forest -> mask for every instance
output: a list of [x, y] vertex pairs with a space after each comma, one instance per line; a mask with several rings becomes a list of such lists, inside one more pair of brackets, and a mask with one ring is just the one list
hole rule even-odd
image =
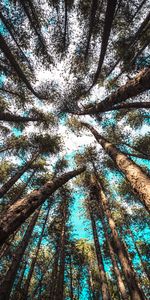
[[149, 253], [150, 229], [149, 215], [150, 207], [150, 55], [150, 0], [0, 0], [0, 300], [146, 300], [150, 299], [150, 257]]

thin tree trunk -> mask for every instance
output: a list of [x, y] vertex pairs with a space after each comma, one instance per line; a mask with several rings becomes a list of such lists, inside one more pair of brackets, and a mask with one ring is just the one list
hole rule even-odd
[[15, 300], [18, 299], [18, 294], [20, 293], [21, 289], [21, 287], [24, 275], [26, 270], [26, 266], [27, 262], [25, 262], [23, 268], [22, 266], [21, 274], [19, 274], [19, 278], [17, 284], [15, 288], [15, 290], [11, 298], [11, 300]]
[[58, 274], [58, 263], [60, 254], [59, 251], [59, 241], [58, 244], [56, 248], [55, 256], [53, 265], [51, 277], [50, 284], [50, 291], [49, 296], [51, 300], [54, 300], [55, 298], [56, 290], [56, 286]]
[[101, 201], [100, 207], [102, 207], [104, 212], [107, 217], [109, 226], [111, 230], [111, 233], [113, 241], [113, 246], [121, 264], [122, 268], [128, 287], [131, 299], [132, 300], [144, 300], [145, 298], [141, 289], [140, 288], [131, 263], [129, 258], [128, 253], [117, 232], [115, 223], [111, 215], [111, 210], [110, 212], [108, 201], [102, 189], [101, 183], [97, 182], [96, 181], [97, 186], [95, 186], [95, 192], [99, 198], [100, 203]]
[[70, 275], [70, 299], [73, 300], [74, 299], [73, 294], [73, 278], [72, 274], [73, 276], [72, 271], [72, 258], [70, 253], [69, 261]]
[[[32, 72], [33, 70], [33, 68], [32, 68], [30, 63], [28, 59], [22, 50], [13, 32], [14, 30], [15, 32], [15, 30], [12, 24], [10, 24], [10, 23], [5, 17], [0, 10], [0, 17], [3, 23], [10, 34], [12, 38], [16, 44], [23, 57], [28, 64], [29, 67]], [[16, 35], [16, 32], [15, 33]]]
[[107, 48], [112, 25], [114, 15], [117, 3], [117, 0], [107, 0], [107, 5], [105, 17], [103, 33], [102, 38], [101, 50], [99, 59], [97, 71], [96, 71], [92, 85], [89, 89], [90, 90], [96, 83], [100, 74], [103, 63]]
[[27, 187], [34, 175], [35, 175], [36, 171], [37, 170], [34, 170], [27, 180], [23, 187], [13, 200], [9, 203], [7, 208], [14, 204], [19, 198], [20, 200], [20, 198]]
[[122, 279], [122, 276], [117, 264], [117, 263], [114, 250], [111, 244], [109, 236], [107, 232], [108, 229], [106, 224], [104, 220], [104, 214], [100, 201], [99, 202], [99, 215], [103, 226], [104, 232], [108, 246], [111, 259], [112, 260], [113, 268], [117, 281], [118, 289], [123, 300], [127, 300], [129, 299], [129, 295], [127, 293], [124, 283]]
[[82, 122], [81, 124], [83, 125], [91, 131], [95, 137], [95, 138], [99, 144], [103, 147], [106, 152], [111, 158], [114, 161], [118, 168], [120, 170], [124, 173], [127, 179], [131, 185], [132, 189], [138, 193], [140, 197], [140, 199], [142, 203], [148, 211], [149, 213], [150, 209], [150, 180], [149, 178], [140, 167], [136, 164], [124, 154], [120, 151], [118, 151], [116, 147], [99, 134], [91, 125]]
[[41, 244], [45, 228], [49, 215], [50, 210], [51, 206], [52, 205], [49, 205], [45, 219], [45, 221], [44, 221], [42, 229], [38, 243], [36, 248], [35, 255], [32, 260], [32, 261], [28, 275], [25, 283], [23, 289], [23, 298], [22, 300], [24, 299], [25, 300], [28, 298], [28, 292], [30, 284], [30, 283], [34, 270], [37, 259]]
[[13, 122], [20, 124], [20, 123], [33, 122], [37, 122], [41, 121], [40, 118], [34, 117], [28, 117], [16, 115], [6, 112], [0, 112], [0, 121]]
[[[100, 277], [101, 283], [102, 299], [104, 300], [108, 300], [112, 299], [110, 297], [109, 288], [108, 286], [106, 274], [104, 269], [103, 260], [101, 252], [100, 244], [99, 243], [97, 230], [96, 226], [96, 222], [95, 222], [93, 214], [89, 204], [88, 202], [88, 210], [89, 208], [91, 222], [93, 235], [94, 240], [95, 248], [97, 259], [98, 266]], [[92, 199], [92, 195], [90, 195], [90, 199]]]
[[55, 300], [60, 300], [64, 299], [64, 279], [65, 263], [65, 259], [66, 255], [65, 251], [66, 239], [66, 229], [67, 211], [67, 207], [68, 209], [66, 202], [66, 198], [63, 203], [62, 220], [61, 240], [60, 247], [60, 256], [59, 271], [57, 279], [57, 287], [56, 296]]
[[35, 160], [36, 160], [39, 155], [39, 152], [37, 155], [37, 153], [33, 155], [32, 159], [25, 164], [18, 172], [3, 185], [0, 189], [0, 198], [2, 198], [10, 189], [18, 180], [32, 165]]
[[26, 76], [22, 70], [14, 56], [10, 50], [4, 38], [0, 32], [0, 47], [2, 51], [16, 72], [19, 78], [24, 82], [27, 87], [36, 97], [40, 99], [41, 98], [38, 94], [32, 87]]
[[98, 6], [98, 1], [96, 0], [92, 0], [91, 10], [90, 19], [89, 29], [87, 41], [85, 53], [85, 61], [87, 58], [89, 49], [92, 33], [94, 24], [96, 11]]
[[9, 208], [5, 214], [1, 216], [0, 225], [0, 244], [3, 244], [8, 237], [34, 212], [36, 208], [37, 208], [52, 194], [60, 187], [68, 181], [74, 177], [80, 174], [85, 171], [85, 167], [83, 167], [67, 173], [65, 173], [52, 181], [47, 182], [41, 189], [37, 190], [35, 190], [28, 195], [23, 198], [19, 200]]
[[111, 108], [105, 108], [105, 112], [108, 111], [120, 110], [122, 109], [133, 110], [141, 108], [146, 108], [146, 109], [150, 108], [150, 102], [135, 102], [131, 103], [122, 103], [118, 105], [114, 106]]
[[1, 300], [5, 300], [9, 299], [10, 294], [12, 289], [13, 283], [14, 283], [16, 274], [23, 256], [25, 251], [27, 247], [33, 231], [35, 225], [40, 211], [40, 209], [38, 209], [33, 216], [29, 224], [25, 234], [22, 241], [20, 243], [14, 256], [10, 267], [6, 274], [5, 278], [4, 279], [1, 283], [0, 286], [0, 290]]
[[118, 104], [125, 101], [130, 98], [134, 97], [150, 89], [150, 68], [146, 68], [139, 72], [135, 78], [130, 80], [124, 85], [120, 87], [119, 87], [117, 91], [112, 92], [112, 94], [108, 96], [103, 100], [94, 105], [95, 104], [91, 104], [89, 108], [85, 106], [85, 109], [82, 111], [76, 112], [73, 114], [84, 115], [89, 114], [91, 115], [101, 113], [110, 110], [114, 107], [115, 104]]

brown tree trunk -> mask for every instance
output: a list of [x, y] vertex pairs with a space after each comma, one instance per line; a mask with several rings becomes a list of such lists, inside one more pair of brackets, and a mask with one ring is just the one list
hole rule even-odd
[[19, 275], [19, 279], [15, 288], [15, 290], [11, 298], [11, 300], [15, 300], [19, 298], [19, 295], [21, 291], [21, 287], [23, 279], [26, 269], [26, 264], [28, 263], [25, 262], [23, 267], [22, 268], [21, 273]]
[[111, 214], [109, 207], [108, 201], [102, 189], [101, 185], [98, 181], [96, 186], [95, 187], [95, 192], [97, 193], [97, 197], [99, 197], [99, 201], [101, 202], [100, 207], [102, 206], [104, 212], [107, 217], [109, 226], [111, 230], [111, 233], [113, 241], [113, 247], [118, 257], [121, 264], [122, 268], [130, 294], [131, 300], [144, 300], [145, 298], [142, 291], [139, 286], [135, 275], [134, 270], [130, 261], [128, 254], [124, 245], [120, 239], [120, 238], [116, 229], [116, 226]]
[[34, 117], [27, 117], [23, 116], [15, 115], [11, 113], [5, 112], [0, 112], [0, 121], [13, 122], [20, 124], [21, 123], [32, 122], [36, 122], [40, 121], [40, 118]]
[[95, 114], [96, 114], [110, 110], [114, 105], [123, 102], [128, 99], [134, 97], [147, 90], [150, 89], [150, 68], [146, 68], [139, 72], [135, 78], [130, 80], [124, 85], [118, 88], [118, 90], [113, 92], [112, 93], [111, 95], [107, 97], [102, 101], [96, 104], [91, 104], [89, 108], [85, 106], [84, 110], [80, 112], [77, 112], [78, 115]]
[[[94, 219], [94, 216], [90, 207], [90, 203], [88, 203], [88, 210], [89, 208], [91, 222], [93, 235], [94, 240], [95, 248], [97, 259], [98, 267], [100, 276], [101, 284], [102, 299], [105, 300], [109, 300], [111, 299], [109, 291], [109, 287], [108, 286], [106, 274], [104, 269], [103, 260], [101, 252], [101, 250], [99, 242], [97, 230], [96, 225], [96, 223]], [[90, 195], [90, 199], [92, 199], [91, 196], [93, 195]]]
[[3, 185], [0, 189], [0, 198], [2, 198], [10, 189], [17, 181], [31, 166], [34, 161], [36, 160], [39, 155], [39, 153], [34, 155], [33, 155], [32, 159], [25, 164], [18, 172]]
[[85, 60], [87, 59], [90, 45], [91, 38], [94, 24], [96, 11], [98, 6], [98, 1], [96, 0], [92, 0], [91, 8], [90, 17], [89, 26], [89, 30], [88, 34], [86, 47], [85, 54]]
[[140, 197], [140, 199], [142, 203], [148, 211], [149, 213], [150, 209], [150, 180], [149, 178], [140, 167], [136, 164], [124, 154], [120, 151], [118, 151], [116, 147], [99, 134], [91, 125], [82, 122], [82, 124], [86, 127], [92, 132], [96, 139], [99, 144], [103, 147], [106, 152], [112, 159], [120, 170], [124, 173], [127, 179], [131, 185], [132, 189], [138, 193]]
[[32, 260], [29, 272], [25, 283], [23, 289], [23, 298], [22, 300], [24, 299], [25, 300], [28, 298], [28, 292], [30, 284], [31, 279], [34, 271], [34, 269], [37, 259], [41, 244], [45, 228], [49, 215], [50, 210], [51, 206], [50, 204], [48, 208], [44, 223], [43, 224], [42, 230], [40, 236], [38, 243], [36, 248], [35, 255]]
[[101, 221], [103, 226], [104, 232], [106, 239], [109, 250], [110, 256], [112, 261], [113, 267], [114, 272], [117, 280], [118, 290], [119, 291], [121, 296], [123, 300], [127, 300], [129, 299], [129, 295], [127, 294], [126, 289], [124, 283], [122, 279], [122, 276], [117, 264], [117, 263], [114, 250], [110, 241], [109, 234], [108, 236], [107, 229], [108, 231], [107, 226], [104, 220], [104, 213], [101, 206], [101, 204], [99, 201], [99, 213]]
[[3, 281], [1, 282], [0, 287], [0, 294], [1, 300], [5, 300], [9, 299], [9, 298], [12, 288], [15, 278], [17, 271], [23, 256], [25, 251], [27, 247], [33, 231], [35, 225], [40, 211], [40, 209], [38, 209], [33, 216], [29, 224], [25, 234], [22, 241], [20, 243], [14, 256], [10, 267], [6, 274], [6, 275]]
[[73, 276], [72, 271], [72, 257], [70, 253], [69, 261], [70, 275], [70, 299], [73, 300], [74, 299], [73, 294], [73, 278], [72, 274]]
[[113, 20], [116, 7], [117, 3], [117, 0], [107, 0], [107, 6], [105, 16], [104, 27], [102, 37], [101, 50], [98, 65], [97, 71], [96, 71], [92, 85], [89, 90], [95, 85], [99, 77], [103, 63], [107, 48], [108, 44], [108, 42], [111, 30]]
[[66, 228], [67, 214], [67, 210], [68, 208], [66, 202], [66, 198], [63, 203], [62, 220], [61, 238], [60, 247], [60, 255], [59, 270], [57, 280], [57, 287], [56, 296], [55, 300], [60, 300], [64, 299], [64, 279], [65, 263], [65, 259], [66, 255], [65, 251], [66, 239]]
[[16, 59], [10, 50], [2, 34], [0, 32], [0, 47], [5, 56], [8, 60], [20, 79], [21, 80], [24, 82], [27, 87], [36, 97], [40, 99], [41, 98], [32, 87], [26, 76], [22, 70]]
[[76, 170], [65, 173], [52, 181], [47, 182], [41, 189], [37, 190], [35, 190], [25, 197], [17, 201], [9, 208], [5, 214], [1, 216], [0, 225], [0, 244], [3, 244], [10, 234], [12, 234], [35, 210], [37, 208], [52, 194], [60, 187], [68, 181], [74, 177], [80, 174], [85, 171], [85, 167], [83, 167]]

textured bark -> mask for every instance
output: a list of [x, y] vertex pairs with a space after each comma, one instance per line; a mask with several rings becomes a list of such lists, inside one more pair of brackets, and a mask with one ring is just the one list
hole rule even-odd
[[10, 189], [18, 180], [31, 166], [32, 164], [36, 159], [39, 155], [40, 154], [37, 154], [33, 155], [32, 159], [25, 164], [18, 172], [3, 185], [0, 189], [0, 198], [4, 196]]
[[16, 300], [18, 297], [19, 292], [20, 294], [21, 288], [21, 287], [24, 275], [26, 270], [26, 266], [27, 262], [25, 262], [20, 271], [22, 272], [20, 273], [19, 271], [20, 275], [19, 273], [19, 278], [17, 284], [15, 288], [15, 290], [11, 298], [11, 300]]
[[20, 198], [29, 184], [34, 175], [35, 175], [36, 171], [37, 170], [34, 170], [27, 180], [23, 187], [13, 200], [9, 203], [7, 208], [14, 204], [19, 198], [20, 200]]
[[82, 122], [82, 124], [86, 127], [92, 132], [95, 137], [97, 141], [104, 149], [109, 156], [110, 156], [117, 166], [119, 170], [120, 170], [125, 174], [126, 178], [131, 185], [132, 189], [137, 193], [139, 194], [140, 199], [142, 203], [148, 211], [149, 213], [150, 209], [150, 179], [141, 168], [130, 159], [124, 154], [120, 151], [118, 151], [116, 147], [99, 134], [91, 125]]
[[95, 192], [98, 195], [100, 203], [100, 207], [102, 207], [104, 212], [107, 217], [109, 226], [111, 230], [111, 232], [113, 243], [113, 247], [115, 250], [115, 252], [118, 256], [121, 265], [130, 294], [131, 300], [144, 300], [145, 298], [143, 294], [142, 290], [141, 290], [136, 277], [130, 260], [126, 249], [117, 232], [115, 223], [111, 215], [111, 212], [109, 206], [108, 201], [102, 189], [101, 183], [97, 182], [97, 186], [95, 186]]
[[30, 284], [30, 283], [34, 270], [37, 259], [41, 244], [45, 228], [49, 215], [50, 210], [51, 206], [50, 204], [48, 208], [44, 223], [43, 224], [42, 230], [40, 236], [36, 249], [34, 257], [33, 257], [29, 272], [25, 283], [23, 289], [23, 296], [22, 300], [24, 299], [25, 300], [28, 298], [28, 292]]
[[0, 112], [0, 121], [13, 122], [20, 124], [20, 123], [33, 122], [37, 122], [41, 121], [40, 118], [32, 117], [27, 117], [16, 115], [10, 113], [4, 112]]
[[126, 289], [124, 283], [122, 279], [122, 276], [117, 264], [117, 263], [114, 250], [110, 241], [110, 239], [107, 231], [108, 231], [107, 225], [106, 224], [104, 220], [104, 212], [101, 205], [101, 203], [99, 200], [99, 215], [103, 226], [104, 232], [108, 247], [109, 251], [113, 266], [113, 269], [117, 280], [118, 290], [119, 291], [121, 296], [123, 300], [127, 300], [129, 299], [129, 295], [127, 294]]
[[31, 215], [35, 210], [37, 208], [52, 194], [60, 187], [68, 181], [74, 177], [80, 174], [85, 171], [85, 167], [81, 168], [79, 168], [76, 170], [65, 173], [52, 181], [47, 182], [41, 189], [37, 190], [35, 190], [25, 197], [19, 200], [14, 204], [6, 211], [4, 215], [1, 216], [0, 225], [0, 244], [3, 244], [8, 237], [12, 233]]
[[104, 24], [104, 28], [102, 38], [101, 50], [99, 59], [97, 71], [96, 71], [92, 85], [89, 90], [95, 85], [97, 81], [100, 74], [103, 63], [107, 48], [112, 25], [114, 15], [117, 3], [117, 0], [107, 0], [107, 6], [106, 11]]
[[22, 50], [15, 36], [16, 35], [18, 34], [15, 31], [15, 29], [12, 23], [10, 23], [10, 21], [6, 19], [4, 15], [3, 16], [2, 11], [0, 11], [0, 18], [10, 34], [12, 38], [16, 44], [18, 48], [21, 53], [21, 54], [25, 60], [27, 62], [30, 69], [32, 72], [33, 68], [32, 69], [31, 65], [28, 59]]
[[60, 255], [59, 270], [57, 280], [57, 287], [55, 300], [60, 300], [64, 299], [64, 278], [65, 264], [65, 260], [66, 252], [65, 254], [66, 236], [66, 226], [68, 207], [67, 208], [66, 197], [63, 202], [62, 219], [62, 224], [61, 235], [60, 240], [61, 238], [60, 247]]
[[105, 108], [105, 112], [108, 111], [120, 110], [121, 109], [133, 110], [141, 108], [146, 108], [146, 109], [150, 108], [150, 102], [135, 102], [131, 103], [122, 103], [118, 105], [114, 106], [111, 108]]
[[16, 59], [10, 50], [4, 38], [0, 32], [0, 47], [2, 51], [10, 63], [13, 68], [16, 72], [19, 78], [24, 82], [27, 87], [36, 97], [40, 99], [41, 98], [32, 87], [26, 76], [22, 70]]
[[89, 31], [88, 34], [87, 43], [85, 53], [85, 59], [87, 59], [88, 55], [89, 48], [92, 34], [94, 24], [96, 11], [98, 6], [98, 1], [96, 0], [92, 0], [91, 10], [90, 17]]
[[0, 287], [0, 299], [3, 300], [7, 300], [9, 299], [12, 287], [15, 280], [15, 277], [21, 261], [25, 251], [27, 247], [33, 231], [35, 225], [40, 211], [40, 209], [38, 209], [33, 216], [29, 224], [25, 234], [22, 241], [20, 243], [14, 256], [10, 267], [6, 274], [6, 275], [3, 281], [1, 282]]
[[139, 72], [135, 78], [130, 80], [124, 85], [119, 88], [110, 95], [100, 102], [96, 104], [91, 104], [89, 108], [85, 106], [84, 110], [80, 112], [77, 112], [78, 115], [95, 114], [96, 114], [110, 110], [114, 107], [115, 104], [118, 104], [125, 101], [130, 98], [134, 97], [150, 89], [150, 68], [147, 68]]
[[72, 271], [72, 257], [70, 253], [69, 261], [70, 275], [70, 299], [73, 300], [74, 299], [73, 294], [73, 278], [72, 274], [73, 276]]
[[[89, 208], [91, 222], [93, 235], [95, 247], [95, 251], [96, 253], [98, 266], [101, 283], [101, 287], [102, 297], [103, 300], [110, 300], [111, 298], [109, 292], [109, 288], [108, 286], [106, 274], [104, 268], [102, 255], [100, 246], [98, 236], [96, 225], [96, 223], [92, 212], [90, 206], [88, 202], [88, 210]], [[92, 199], [92, 194], [91, 192], [90, 198]]]

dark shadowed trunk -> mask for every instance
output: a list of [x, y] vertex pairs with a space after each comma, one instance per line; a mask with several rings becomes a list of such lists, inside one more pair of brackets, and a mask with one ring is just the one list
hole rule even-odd
[[50, 210], [51, 206], [50, 204], [48, 208], [44, 223], [43, 224], [42, 230], [40, 236], [35, 252], [35, 254], [32, 260], [29, 272], [25, 283], [23, 289], [23, 298], [22, 300], [24, 299], [25, 300], [28, 298], [28, 292], [30, 284], [30, 283], [34, 270], [37, 259], [41, 244], [45, 228], [49, 215]]
[[33, 216], [29, 224], [25, 234], [17, 249], [17, 250], [15, 253], [10, 267], [6, 274], [5, 278], [2, 281], [0, 285], [0, 294], [1, 300], [5, 300], [9, 299], [13, 284], [15, 280], [16, 275], [21, 261], [23, 257], [25, 251], [27, 247], [33, 231], [35, 225], [40, 211], [40, 209], [38, 209]]
[[94, 191], [95, 193], [99, 199], [100, 203], [100, 208], [102, 207], [105, 214], [107, 218], [109, 226], [111, 230], [112, 245], [119, 259], [123, 272], [128, 287], [131, 300], [144, 300], [145, 298], [139, 284], [134, 272], [133, 268], [126, 249], [117, 232], [115, 223], [111, 215], [111, 211], [110, 210], [108, 201], [102, 189], [102, 187], [99, 181], [96, 181], [96, 186], [95, 184]]
[[80, 112], [77, 112], [78, 115], [95, 114], [111, 110], [114, 106], [116, 104], [123, 102], [128, 99], [134, 97], [147, 90], [150, 89], [150, 68], [147, 68], [139, 72], [135, 78], [130, 80], [124, 85], [118, 88], [119, 89], [113, 92], [103, 100], [95, 105], [91, 103], [90, 107], [86, 107], [86, 105], [84, 110]]
[[40, 118], [34, 117], [27, 117], [16, 115], [6, 112], [0, 112], [0, 121], [13, 122], [20, 124], [20, 123], [33, 122], [37, 122], [41, 121]]
[[81, 168], [79, 168], [76, 170], [65, 173], [52, 181], [47, 182], [41, 189], [37, 190], [35, 190], [25, 197], [17, 201], [6, 211], [4, 215], [1, 216], [0, 225], [0, 244], [3, 244], [8, 237], [35, 211], [44, 201], [60, 187], [68, 181], [74, 177], [80, 174], [85, 171], [85, 167]]
[[25, 164], [18, 172], [3, 185], [0, 189], [0, 198], [2, 198], [10, 189], [18, 180], [32, 165], [32, 163], [36, 160], [39, 155], [39, 153], [37, 153], [33, 155], [32, 159]]
[[[105, 300], [109, 300], [111, 299], [109, 291], [109, 287], [108, 286], [106, 274], [104, 268], [103, 260], [102, 256], [101, 249], [98, 237], [97, 229], [96, 224], [93, 213], [92, 214], [92, 209], [90, 207], [90, 203], [88, 203], [88, 210], [89, 208], [91, 222], [93, 235], [95, 247], [95, 250], [97, 258], [98, 267], [100, 276], [101, 284], [102, 299]], [[92, 193], [89, 194], [91, 194], [90, 199], [92, 199]]]

